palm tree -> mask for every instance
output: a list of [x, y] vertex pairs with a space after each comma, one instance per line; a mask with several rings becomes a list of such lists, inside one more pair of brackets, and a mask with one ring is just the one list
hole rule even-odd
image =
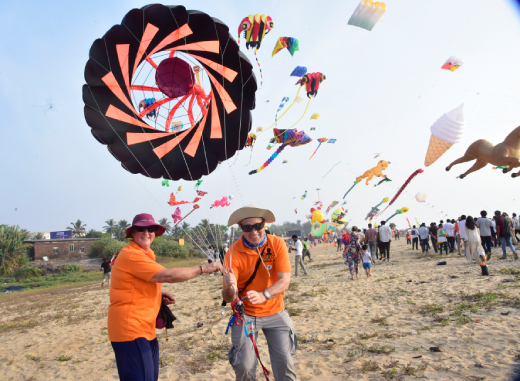
[[75, 223], [71, 223], [71, 225], [73, 226], [65, 228], [68, 230], [71, 230], [73, 237], [80, 237], [86, 234], [86, 224], [82, 224], [84, 223], [82, 221], [78, 219]]
[[130, 227], [132, 225], [127, 222], [127, 221], [123, 219], [124, 220], [119, 221], [117, 225], [117, 238], [121, 241], [123, 241], [126, 234], [126, 229]]
[[33, 239], [36, 240], [40, 240], [44, 239], [44, 237], [43, 233], [39, 232], [38, 231], [35, 235], [34, 233]]
[[103, 230], [107, 233], [114, 237], [117, 233], [118, 227], [117, 229], [117, 224], [114, 219], [110, 219], [104, 222], [107, 224], [107, 225], [103, 227]]
[[208, 240], [210, 243], [213, 239], [213, 236], [211, 228], [211, 225], [208, 219], [202, 219], [200, 223], [196, 226], [200, 227], [201, 230]]
[[160, 225], [164, 226], [166, 229], [166, 234], [170, 234], [172, 231], [172, 226], [168, 220], [167, 218], [163, 218], [158, 221]]

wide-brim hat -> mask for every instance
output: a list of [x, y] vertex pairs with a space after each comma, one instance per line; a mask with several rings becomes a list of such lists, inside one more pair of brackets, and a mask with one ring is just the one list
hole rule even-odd
[[132, 231], [134, 227], [141, 227], [156, 226], [159, 228], [155, 234], [156, 237], [163, 235], [166, 230], [165, 227], [155, 222], [154, 217], [150, 214], [143, 213], [135, 216], [133, 220], [132, 225], [126, 230], [126, 234], [125, 238], [132, 238]]
[[231, 225], [237, 224], [241, 221], [245, 219], [252, 218], [263, 218], [266, 223], [271, 223], [275, 222], [275, 216], [271, 211], [267, 209], [263, 209], [257, 206], [253, 205], [249, 205], [236, 210], [233, 212], [229, 218], [228, 222], [228, 226], [233, 226]]

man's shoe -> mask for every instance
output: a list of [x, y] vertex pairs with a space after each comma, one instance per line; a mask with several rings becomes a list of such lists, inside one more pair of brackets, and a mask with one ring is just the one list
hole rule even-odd
[[508, 258], [506, 257], [501, 257], [497, 259], [501, 260], [505, 260]]

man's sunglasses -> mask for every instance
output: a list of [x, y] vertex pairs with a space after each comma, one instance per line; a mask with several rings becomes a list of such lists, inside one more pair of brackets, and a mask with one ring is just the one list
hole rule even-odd
[[248, 233], [252, 231], [253, 230], [260, 231], [264, 229], [265, 223], [266, 222], [262, 222], [252, 225], [241, 225], [241, 227], [242, 231]]
[[135, 229], [136, 231], [141, 233], [145, 231], [146, 229], [149, 233], [153, 233], [157, 232], [158, 228], [157, 226], [151, 226], [145, 227], [137, 226], [139, 227], [135, 227]]

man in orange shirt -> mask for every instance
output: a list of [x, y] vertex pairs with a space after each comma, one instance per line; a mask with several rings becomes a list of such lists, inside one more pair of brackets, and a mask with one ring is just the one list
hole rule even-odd
[[[268, 344], [274, 380], [296, 380], [293, 356], [297, 347], [297, 343], [294, 326], [284, 305], [283, 298], [284, 292], [289, 288], [291, 269], [287, 248], [282, 239], [266, 233], [264, 228], [265, 224], [275, 222], [275, 217], [271, 211], [254, 206], [237, 209], [229, 218], [228, 225], [238, 224], [244, 234], [228, 249], [223, 266], [230, 271], [224, 276], [222, 296], [227, 303], [234, 302], [235, 310], [237, 297], [243, 300], [243, 314], [237, 313], [230, 323], [232, 334], [232, 345], [228, 356], [238, 381], [256, 380], [256, 367], [260, 355], [254, 355], [258, 330], [262, 329]], [[245, 327], [249, 334], [252, 330], [254, 325], [254, 335], [246, 336]], [[269, 373], [260, 360], [265, 376]]]

